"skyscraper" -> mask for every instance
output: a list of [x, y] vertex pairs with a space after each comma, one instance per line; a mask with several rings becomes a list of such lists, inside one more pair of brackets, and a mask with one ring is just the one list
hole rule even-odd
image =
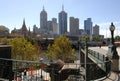
[[98, 36], [99, 36], [99, 26], [97, 25], [96, 24], [93, 28], [93, 35]]
[[48, 32], [53, 31], [52, 22], [50, 19], [48, 22], [47, 20], [47, 30], [50, 31]]
[[64, 6], [62, 4], [62, 10], [59, 14], [59, 33], [60, 35], [64, 35], [67, 31], [67, 14], [64, 10]]
[[91, 18], [86, 18], [88, 19], [84, 21], [84, 28], [87, 34], [88, 35], [92, 35], [92, 24], [93, 24], [91, 20]]
[[70, 31], [71, 35], [78, 35], [79, 27], [79, 19], [78, 18], [70, 17]]
[[53, 32], [54, 34], [58, 34], [58, 28], [57, 19], [56, 18], [52, 18], [52, 22]]
[[40, 27], [42, 31], [47, 31], [47, 12], [45, 10], [43, 5], [43, 9], [40, 14]]

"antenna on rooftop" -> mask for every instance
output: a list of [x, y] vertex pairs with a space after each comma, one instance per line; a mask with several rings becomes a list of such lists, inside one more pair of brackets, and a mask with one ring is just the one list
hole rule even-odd
[[62, 3], [62, 11], [64, 11], [64, 5]]

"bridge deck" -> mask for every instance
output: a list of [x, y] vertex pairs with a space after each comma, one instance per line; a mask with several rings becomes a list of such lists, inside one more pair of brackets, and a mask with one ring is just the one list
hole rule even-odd
[[[119, 56], [120, 56], [120, 47], [117, 47], [117, 51]], [[108, 51], [108, 46], [104, 46], [104, 47], [101, 48], [105, 50]]]
[[[101, 48], [99, 47], [90, 47], [90, 50], [92, 48], [93, 49], [99, 49], [103, 51], [108, 51], [108, 46], [101, 46]], [[120, 56], [120, 47], [117, 47], [117, 51], [119, 56]], [[97, 51], [98, 50], [96, 50], [96, 51]]]
[[108, 54], [107, 50], [103, 49], [105, 48], [95, 47], [89, 47], [88, 49], [98, 52], [101, 54], [105, 55], [106, 56], [107, 52]]

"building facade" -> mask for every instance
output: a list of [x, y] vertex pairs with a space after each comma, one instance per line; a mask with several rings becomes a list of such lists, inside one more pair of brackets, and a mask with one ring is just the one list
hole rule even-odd
[[52, 22], [53, 32], [54, 34], [58, 34], [58, 26], [57, 19], [56, 18], [52, 18]]
[[47, 31], [47, 13], [44, 8], [43, 6], [43, 9], [40, 14], [40, 29], [43, 31]]
[[78, 18], [70, 17], [69, 21], [70, 19], [70, 24], [69, 22], [70, 26], [70, 34], [73, 35], [78, 35], [79, 29], [79, 19]]
[[48, 32], [52, 32], [53, 31], [52, 22], [50, 19], [48, 22], [47, 20], [47, 28]]
[[99, 36], [99, 26], [97, 25], [96, 24], [93, 28], [93, 35], [98, 36]]
[[93, 25], [91, 18], [86, 18], [88, 19], [84, 21], [84, 28], [87, 34], [88, 35], [92, 35], [92, 23]]
[[67, 33], [67, 14], [64, 10], [64, 6], [62, 6], [62, 10], [59, 14], [59, 34], [61, 35], [65, 35], [63, 34]]
[[25, 36], [23, 37], [27, 37], [28, 35], [28, 31], [25, 23], [25, 19], [24, 18], [23, 23], [21, 30], [21, 34]]

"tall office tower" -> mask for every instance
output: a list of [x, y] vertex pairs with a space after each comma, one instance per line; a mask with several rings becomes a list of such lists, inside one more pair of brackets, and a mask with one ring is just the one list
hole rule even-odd
[[92, 35], [92, 24], [93, 24], [91, 20], [91, 18], [86, 18], [88, 19], [84, 21], [84, 28], [87, 34], [88, 35]]
[[93, 35], [98, 36], [99, 36], [99, 26], [97, 25], [96, 24], [93, 28]]
[[64, 6], [62, 6], [62, 10], [59, 14], [59, 33], [60, 35], [64, 35], [67, 31], [67, 14], [64, 10]]
[[56, 18], [52, 18], [52, 22], [53, 32], [54, 34], [58, 34], [58, 28], [57, 19]]
[[52, 31], [53, 31], [52, 23], [53, 22], [49, 20], [48, 22], [47, 20], [47, 28], [49, 32]]
[[43, 5], [43, 9], [40, 14], [40, 27], [42, 31], [47, 31], [47, 12], [45, 10]]
[[70, 31], [71, 35], [78, 35], [79, 27], [79, 19], [78, 18], [70, 17], [70, 24], [69, 22], [70, 26]]

